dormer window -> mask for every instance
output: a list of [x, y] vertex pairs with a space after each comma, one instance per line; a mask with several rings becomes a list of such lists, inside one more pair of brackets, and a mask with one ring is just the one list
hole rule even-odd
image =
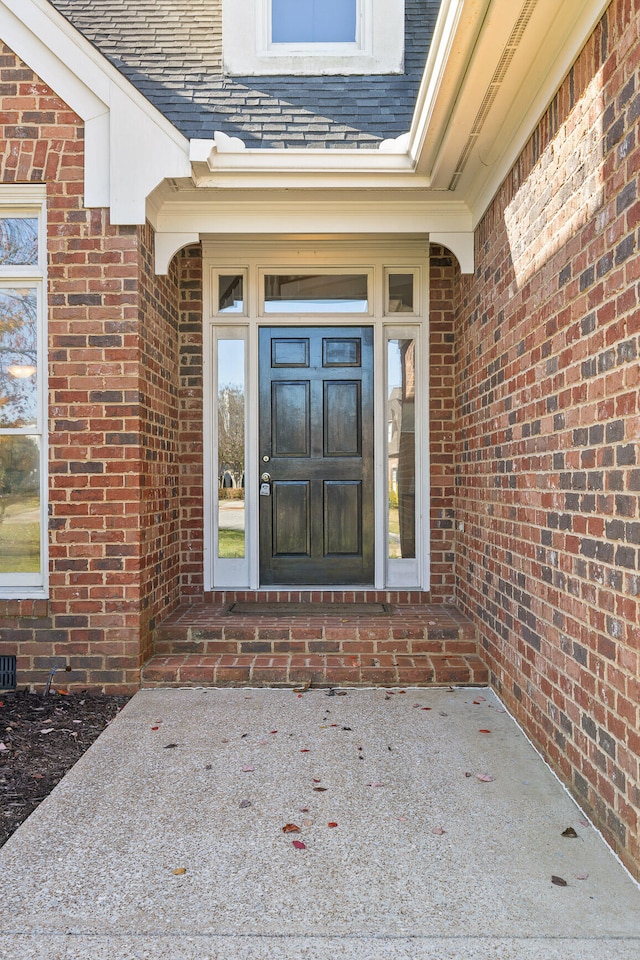
[[271, 44], [292, 43], [356, 43], [358, 31], [357, 17], [359, 4], [357, 0], [271, 0]]
[[223, 62], [225, 71], [232, 76], [291, 75], [357, 75], [402, 73], [404, 66], [404, 0], [223, 0]]

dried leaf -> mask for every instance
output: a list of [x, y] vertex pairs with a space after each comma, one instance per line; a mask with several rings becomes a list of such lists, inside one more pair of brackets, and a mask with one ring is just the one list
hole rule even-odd
[[250, 800], [246, 799], [245, 799], [240, 802], [239, 806], [241, 809], [245, 809], [251, 806], [252, 805]]
[[569, 884], [562, 878], [558, 876], [552, 875], [551, 880], [552, 884], [558, 886], [565, 887]]
[[584, 874], [576, 875], [576, 879], [582, 881], [588, 879], [589, 875], [588, 873], [582, 873]]
[[160, 728], [158, 726], [154, 726], [150, 728], [154, 731], [156, 731]]
[[270, 732], [271, 735], [277, 734], [278, 731], [277, 730], [273, 730], [271, 731]]
[[561, 836], [567, 838], [577, 838], [578, 835], [574, 828], [570, 826], [563, 831], [562, 830]]
[[315, 783], [319, 783], [321, 782], [321, 778], [313, 778], [313, 782]]
[[480, 729], [479, 732], [483, 734], [489, 734], [492, 732], [488, 729]]
[[332, 821], [328, 823], [328, 828], [336, 828], [338, 825], [338, 823], [333, 821]]
[[179, 744], [175, 743], [171, 743], [164, 746], [164, 749], [170, 749], [177, 748]]
[[294, 689], [297, 694], [301, 694], [305, 692], [310, 688], [311, 684], [311, 679], [308, 679], [302, 686]]
[[376, 781], [370, 783], [368, 783], [367, 786], [375, 788], [383, 787], [385, 786], [384, 782]]
[[306, 753], [310, 752], [310, 750], [309, 748], [305, 748], [300, 750], [301, 753]]
[[476, 779], [481, 782], [492, 782], [495, 780], [494, 779], [491, 775], [487, 774], [478, 774], [477, 776], [476, 774]]
[[328, 788], [319, 786], [317, 786], [312, 789], [316, 792], [323, 792], [327, 791]]
[[299, 808], [299, 812], [307, 813], [309, 812], [309, 808], [303, 807], [304, 808]]
[[0, 742], [0, 752], [7, 751], [9, 748], [2, 742]]
[[55, 728], [45, 728], [40, 731], [41, 734], [49, 734], [54, 731]]
[[400, 822], [407, 822], [407, 818], [405, 817], [396, 817], [395, 819]]
[[437, 836], [445, 835], [446, 831], [441, 827], [435, 827], [431, 829], [431, 833]]
[[305, 827], [309, 827], [312, 826], [313, 822], [313, 820], [309, 819], [305, 819], [303, 822], [303, 826]]
[[251, 765], [246, 765], [242, 767], [242, 772], [253, 772], [255, 768]]
[[422, 710], [427, 711], [429, 711], [433, 708], [429, 707], [422, 707]]
[[180, 876], [185, 875], [187, 871], [185, 867], [180, 867], [175, 869], [174, 869], [173, 873], [175, 874], [173, 875]]
[[590, 826], [590, 824], [588, 820], [583, 818], [578, 821], [580, 824], [581, 825], [586, 827]]
[[297, 840], [293, 840], [292, 843], [295, 849], [302, 850], [306, 849], [306, 845], [301, 841]]
[[281, 830], [285, 833], [297, 833], [301, 832], [299, 827], [295, 824], [291, 823], [287, 823]]

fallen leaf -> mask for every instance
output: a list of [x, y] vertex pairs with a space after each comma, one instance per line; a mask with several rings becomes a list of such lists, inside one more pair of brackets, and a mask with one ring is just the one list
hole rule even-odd
[[313, 822], [313, 820], [309, 819], [305, 819], [303, 822], [303, 826], [308, 827], [312, 826]]
[[277, 734], [278, 731], [277, 730], [273, 730], [271, 731], [270, 732], [271, 735]]
[[395, 819], [400, 822], [407, 822], [407, 818], [405, 817], [396, 817]]
[[352, 731], [352, 728], [344, 726], [342, 728], [343, 731], [350, 732]]
[[492, 732], [488, 729], [480, 729], [479, 732], [483, 734], [489, 734]]
[[494, 782], [494, 778], [491, 775], [487, 774], [478, 774], [480, 775], [476, 775], [476, 779], [480, 781], [481, 782]]
[[242, 772], [253, 772], [255, 768], [251, 765], [246, 765], [242, 767]]
[[552, 875], [551, 880], [552, 884], [558, 886], [565, 887], [569, 884], [562, 878], [554, 875]]
[[309, 808], [303, 807], [304, 808], [299, 808], [299, 812], [307, 813], [309, 812]]
[[292, 843], [295, 849], [303, 850], [306, 849], [306, 845], [301, 841], [297, 840], [293, 840]]
[[221, 742], [225, 744], [228, 744], [230, 741], [227, 739], [222, 739]]
[[321, 778], [313, 778], [313, 782], [315, 783], [319, 783], [321, 782]]
[[150, 728], [154, 731], [156, 731], [160, 728], [158, 726], [154, 726]]
[[385, 786], [384, 782], [376, 781], [370, 783], [368, 783], [367, 786], [375, 788], [383, 787]]
[[327, 791], [328, 788], [324, 787], [317, 786], [312, 789], [316, 792], [323, 792]]
[[175, 743], [171, 743], [164, 746], [164, 749], [170, 749], [177, 748], [179, 744]]
[[334, 821], [332, 821], [328, 823], [328, 828], [334, 828], [338, 827], [338, 823]]
[[173, 875], [180, 876], [185, 875], [187, 871], [185, 867], [180, 867], [175, 869], [174, 869], [173, 873], [175, 874]]
[[569, 827], [562, 831], [561, 836], [567, 838], [577, 838], [578, 834], [573, 827]]
[[287, 823], [281, 830], [285, 833], [300, 833], [300, 828], [295, 824], [291, 823]]
[[5, 751], [7, 751], [9, 748], [2, 742], [0, 742], [0, 752]]
[[245, 809], [251, 806], [252, 805], [250, 800], [246, 799], [245, 799], [240, 802], [239, 806], [241, 809]]
[[423, 707], [421, 708], [425, 711], [429, 711], [433, 708], [429, 707]]
[[431, 833], [438, 836], [444, 835], [447, 832], [441, 827], [435, 827], [431, 829]]
[[301, 753], [306, 753], [310, 752], [310, 749], [306, 748], [300, 750]]
[[301, 687], [295, 688], [294, 687], [294, 691], [298, 694], [301, 694], [305, 692], [310, 688], [311, 684], [311, 679], [308, 679]]
[[581, 881], [584, 880], [588, 879], [589, 875], [588, 873], [582, 873], [584, 874], [576, 875], [576, 879]]
[[48, 734], [55, 731], [53, 730], [56, 728], [45, 728], [40, 731], [41, 734]]
[[580, 819], [578, 822], [583, 826], [587, 827], [591, 825], [587, 819]]

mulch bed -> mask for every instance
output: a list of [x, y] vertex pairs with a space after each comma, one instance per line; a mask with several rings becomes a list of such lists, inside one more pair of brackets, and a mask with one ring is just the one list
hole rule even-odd
[[101, 733], [127, 701], [127, 697], [115, 697], [84, 692], [66, 694], [51, 692], [46, 696], [25, 691], [0, 692], [0, 847], [49, 793]]

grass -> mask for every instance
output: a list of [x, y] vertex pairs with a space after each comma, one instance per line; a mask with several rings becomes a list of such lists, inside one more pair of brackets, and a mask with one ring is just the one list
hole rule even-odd
[[220, 528], [218, 538], [218, 556], [225, 559], [238, 558], [244, 558], [245, 554], [245, 536], [244, 531], [225, 528]]
[[40, 569], [40, 537], [39, 524], [35, 522], [12, 522], [10, 517], [6, 517], [0, 524], [0, 573], [37, 573]]

